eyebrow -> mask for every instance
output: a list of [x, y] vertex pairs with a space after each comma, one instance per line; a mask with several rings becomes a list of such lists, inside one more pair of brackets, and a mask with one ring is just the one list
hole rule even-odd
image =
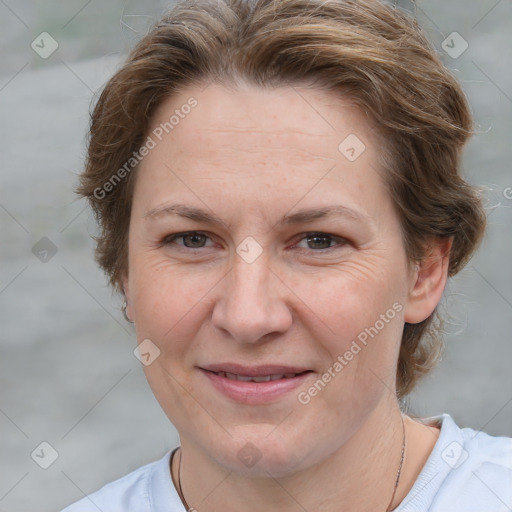
[[[348, 207], [340, 205], [332, 205], [323, 207], [307, 209], [303, 209], [291, 214], [284, 215], [278, 224], [285, 225], [292, 225], [311, 222], [320, 218], [337, 217], [347, 218], [362, 223], [368, 222], [369, 218], [366, 214], [361, 213]], [[212, 225], [222, 225], [226, 226], [226, 223], [218, 217], [202, 209], [182, 204], [173, 204], [154, 208], [145, 213], [143, 217], [147, 219], [155, 218], [170, 215], [176, 215], [196, 222], [200, 222]]]

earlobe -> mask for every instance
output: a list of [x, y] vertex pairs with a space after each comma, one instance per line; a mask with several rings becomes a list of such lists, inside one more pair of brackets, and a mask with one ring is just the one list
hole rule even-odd
[[438, 238], [432, 242], [426, 255], [421, 262], [417, 263], [411, 282], [411, 287], [408, 296], [407, 303], [405, 308], [404, 319], [406, 323], [418, 323], [428, 318], [433, 312], [440, 301], [445, 288], [448, 277], [449, 257], [453, 239], [451, 238]]

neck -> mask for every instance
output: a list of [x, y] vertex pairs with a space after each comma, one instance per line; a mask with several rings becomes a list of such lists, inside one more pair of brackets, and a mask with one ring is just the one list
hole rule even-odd
[[[276, 509], [285, 512], [301, 509], [329, 512], [342, 511], [361, 512], [369, 510], [386, 512], [396, 507], [409, 489], [399, 486], [391, 504], [402, 454], [403, 434], [401, 413], [395, 401], [395, 406], [384, 410], [375, 410], [352, 437], [339, 449], [320, 463], [284, 477], [250, 477], [230, 471], [218, 465], [187, 439], [183, 437], [180, 457], [176, 457], [175, 465], [181, 463], [181, 487], [188, 506], [206, 512], [233, 510], [244, 512], [255, 512], [264, 509]], [[177, 466], [173, 472], [177, 483]], [[412, 482], [409, 474], [406, 482]], [[404, 462], [402, 473], [407, 468]]]

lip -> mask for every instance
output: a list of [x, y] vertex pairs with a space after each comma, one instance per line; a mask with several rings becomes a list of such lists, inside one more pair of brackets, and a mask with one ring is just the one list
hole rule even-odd
[[[280, 400], [301, 385], [314, 374], [312, 370], [303, 367], [276, 365], [268, 365], [248, 366], [232, 363], [222, 363], [198, 368], [202, 374], [206, 377], [216, 390], [229, 399], [237, 403], [256, 405], [268, 404]], [[219, 372], [228, 373], [250, 377], [259, 377], [271, 375], [299, 374], [293, 377], [282, 378], [275, 380], [260, 382], [234, 380], [218, 374]]]

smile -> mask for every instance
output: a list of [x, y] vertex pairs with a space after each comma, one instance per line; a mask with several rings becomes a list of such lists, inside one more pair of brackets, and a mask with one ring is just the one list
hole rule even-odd
[[208, 387], [223, 398], [239, 404], [260, 405], [275, 403], [288, 398], [295, 397], [296, 393], [292, 393], [308, 379], [315, 375], [313, 371], [295, 367], [275, 366], [271, 365], [255, 367], [249, 367], [232, 364], [224, 364], [199, 368], [203, 376], [207, 378]]
[[252, 376], [240, 375], [232, 373], [226, 372], [213, 372], [217, 375], [231, 380], [235, 380], [245, 382], [255, 382], [257, 383], [273, 381], [284, 379], [289, 379], [308, 372], [295, 373], [277, 374], [258, 376]]

